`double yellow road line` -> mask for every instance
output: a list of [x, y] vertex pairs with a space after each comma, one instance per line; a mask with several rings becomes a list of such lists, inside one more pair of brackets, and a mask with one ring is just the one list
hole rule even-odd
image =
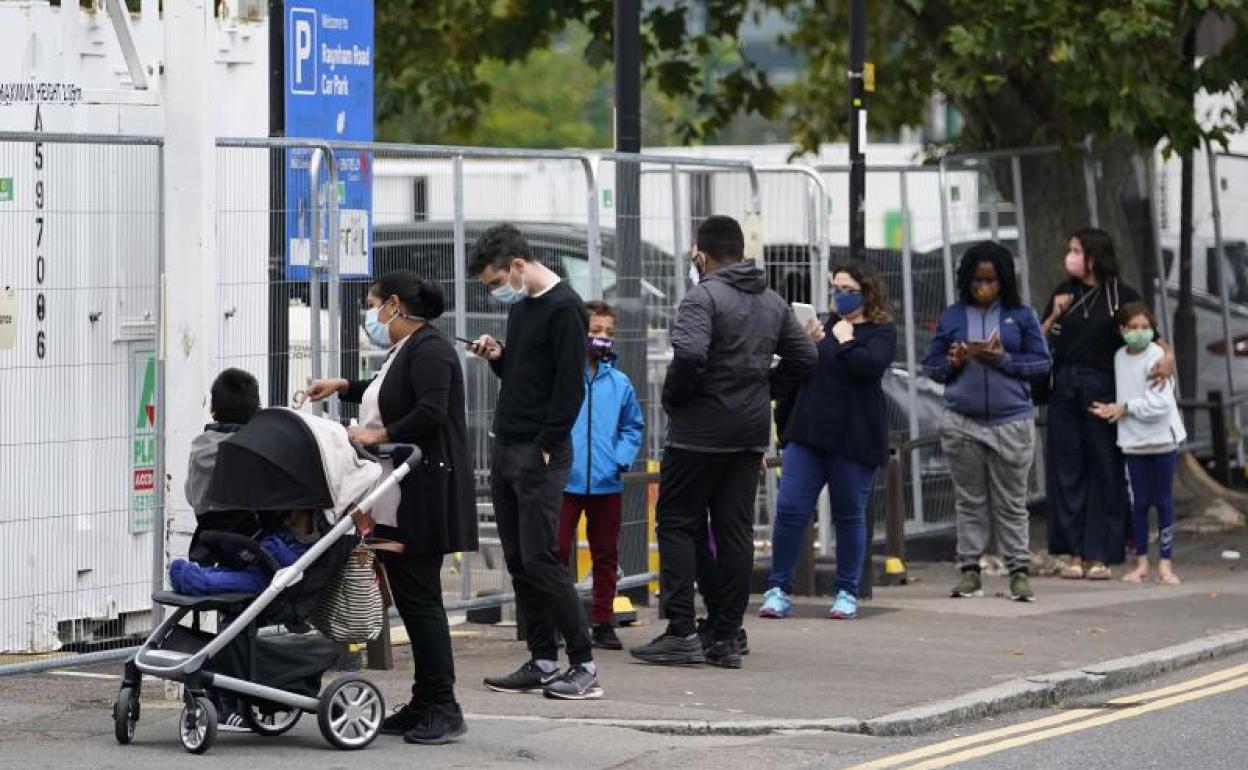
[[1095, 728], [1248, 686], [1248, 664], [1230, 668], [1171, 686], [1108, 701], [1106, 707], [1074, 709], [1036, 720], [969, 736], [962, 737], [854, 766], [846, 770], [937, 770], [1004, 751]]

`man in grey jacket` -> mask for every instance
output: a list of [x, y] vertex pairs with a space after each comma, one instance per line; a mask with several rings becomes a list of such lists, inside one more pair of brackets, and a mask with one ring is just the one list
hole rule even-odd
[[[784, 300], [766, 286], [765, 272], [751, 260], [744, 260], [744, 237], [739, 224], [729, 216], [711, 216], [698, 228], [693, 260], [700, 279], [680, 305], [672, 330], [673, 358], [664, 384], [663, 405], [669, 416], [657, 507], [657, 529], [661, 565], [661, 602], [669, 624], [666, 632], [649, 644], [632, 650], [632, 656], [649, 663], [675, 665], [706, 662], [728, 668], [741, 667], [738, 637], [748, 599], [753, 557], [753, 509], [762, 457], [770, 442], [772, 399], [798, 385], [815, 368], [817, 352]], [[705, 646], [695, 630], [694, 574], [701, 574], [700, 589], [712, 613]], [[697, 551], [708, 540], [708, 515], [714, 542], [714, 564], [697, 570]]]

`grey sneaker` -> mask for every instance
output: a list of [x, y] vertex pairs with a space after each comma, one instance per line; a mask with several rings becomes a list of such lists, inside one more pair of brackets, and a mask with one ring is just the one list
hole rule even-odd
[[951, 597], [958, 598], [963, 598], [982, 597], [983, 593], [982, 582], [982, 578], [980, 572], [976, 570], [963, 570], [958, 584], [951, 590]]
[[696, 633], [683, 637], [664, 633], [648, 644], [631, 649], [630, 653], [634, 658], [648, 663], [662, 665], [691, 665], [704, 663], [706, 659], [701, 640]]
[[559, 678], [558, 670], [549, 673], [545, 672], [531, 659], [514, 672], [502, 677], [485, 677], [484, 682], [486, 687], [497, 692], [514, 693], [523, 693], [544, 688]]
[[1035, 594], [1031, 587], [1027, 573], [1022, 571], [1012, 573], [1010, 580], [1009, 587], [1009, 599], [1021, 602], [1035, 602]]
[[553, 699], [577, 700], [597, 699], [603, 697], [604, 691], [598, 681], [596, 675], [583, 665], [578, 664], [571, 667], [561, 676], [544, 688], [545, 697]]

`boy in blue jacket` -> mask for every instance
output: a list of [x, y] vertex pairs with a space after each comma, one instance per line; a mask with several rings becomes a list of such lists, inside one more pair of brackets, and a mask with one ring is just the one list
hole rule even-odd
[[582, 512], [587, 516], [587, 533], [592, 561], [593, 593], [591, 620], [593, 646], [605, 649], [623, 649], [613, 629], [613, 608], [618, 578], [618, 545], [620, 532], [623, 485], [621, 474], [629, 469], [638, 454], [643, 435], [644, 419], [629, 378], [615, 367], [614, 340], [617, 322], [617, 312], [605, 302], [592, 301], [585, 304], [589, 316], [585, 396], [572, 433], [573, 461], [562, 504], [558, 543], [561, 560], [567, 564]]

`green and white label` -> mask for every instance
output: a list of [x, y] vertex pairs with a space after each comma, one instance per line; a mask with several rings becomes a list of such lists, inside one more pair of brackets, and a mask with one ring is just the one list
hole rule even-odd
[[12, 177], [0, 177], [0, 202], [12, 202], [14, 197], [14, 186]]

